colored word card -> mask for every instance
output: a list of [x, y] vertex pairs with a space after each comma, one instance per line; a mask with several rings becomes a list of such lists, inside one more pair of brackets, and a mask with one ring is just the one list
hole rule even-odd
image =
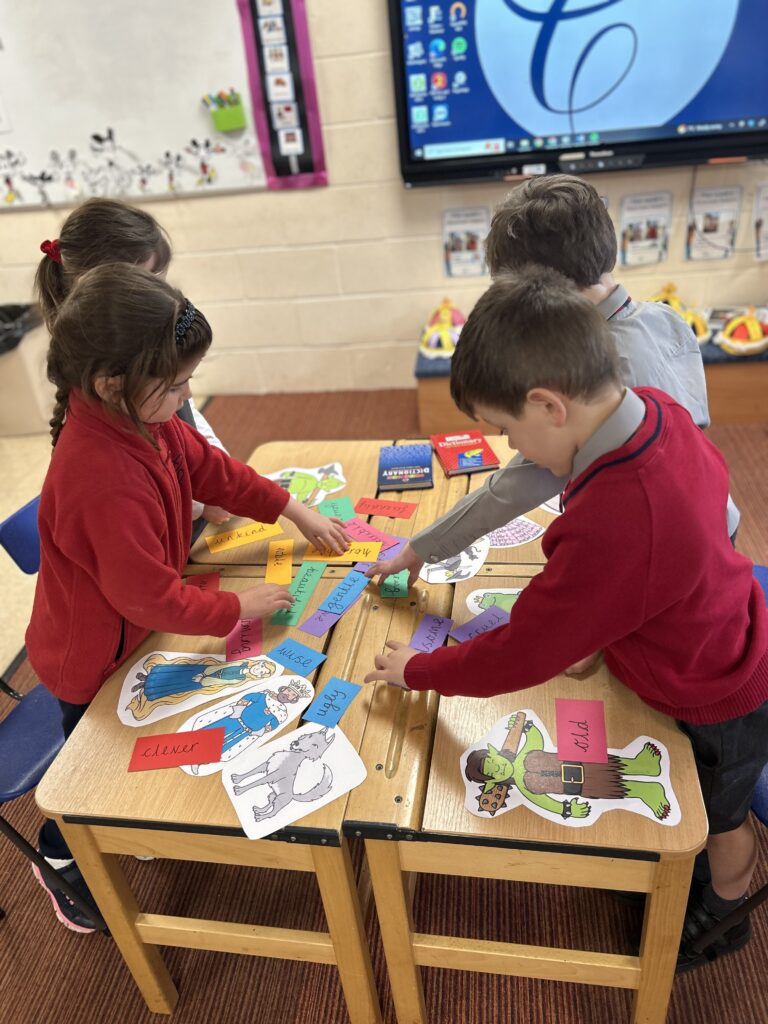
[[323, 636], [342, 617], [338, 614], [333, 614], [329, 612], [318, 610], [298, 627], [300, 630], [316, 637]]
[[211, 535], [204, 538], [211, 554], [243, 546], [275, 536], [284, 532], [282, 527], [277, 524], [268, 524], [255, 522], [247, 526]]
[[508, 623], [510, 613], [498, 607], [491, 607], [471, 619], [463, 625], [451, 630], [450, 635], [459, 642], [463, 642]]
[[409, 519], [417, 507], [417, 503], [402, 501], [387, 500], [368, 498], [361, 498], [354, 507], [354, 511], [361, 515], [374, 515], [395, 518]]
[[[382, 562], [390, 560], [400, 553], [408, 542], [407, 538], [396, 538], [396, 543], [385, 550], [381, 551], [378, 557], [378, 561]], [[366, 572], [375, 563], [371, 562], [358, 562], [353, 567], [355, 571], [362, 572]]]
[[225, 735], [225, 727], [141, 737], [135, 743], [127, 771], [138, 771], [176, 767], [184, 765], [216, 763], [220, 761]]
[[433, 614], [427, 614], [423, 618], [410, 640], [408, 646], [424, 653], [429, 653], [442, 646], [453, 624], [453, 619]]
[[381, 548], [381, 542], [361, 541], [353, 541], [345, 553], [338, 555], [320, 551], [312, 545], [308, 545], [304, 557], [306, 561], [321, 561], [329, 563], [337, 563], [362, 560], [373, 562], [378, 559]]
[[604, 702], [597, 700], [556, 699], [556, 731], [558, 760], [594, 763], [607, 763], [608, 757], [604, 715]]
[[287, 638], [280, 644], [267, 653], [268, 657], [300, 675], [307, 675], [326, 659], [326, 655], [291, 638]]
[[390, 576], [380, 584], [380, 596], [385, 599], [394, 598], [408, 597], [408, 580], [409, 572], [407, 569]]
[[330, 498], [323, 501], [317, 506], [317, 511], [326, 516], [339, 518], [340, 520], [345, 521], [353, 517], [355, 510], [352, 505], [351, 499], [347, 496], [343, 496], [338, 498]]
[[361, 541], [381, 541], [381, 550], [385, 550], [397, 543], [398, 538], [379, 530], [360, 519], [356, 518], [352, 518], [344, 523], [344, 528], [347, 533], [356, 540]]
[[240, 619], [234, 628], [226, 638], [226, 658], [228, 662], [256, 656], [261, 653], [262, 631], [262, 619], [249, 618], [247, 619]]
[[326, 567], [326, 562], [305, 563], [299, 567], [289, 589], [293, 599], [293, 605], [288, 609], [281, 609], [274, 614], [270, 620], [270, 624], [283, 625], [296, 625], [299, 621], [310, 598]]
[[265, 577], [265, 582], [275, 584], [290, 584], [292, 577], [292, 559], [294, 543], [293, 539], [270, 541], [269, 545]]
[[336, 726], [344, 713], [361, 688], [361, 686], [336, 677], [331, 677], [312, 703], [305, 711], [302, 716], [304, 720], [331, 727]]
[[203, 591], [216, 592], [220, 590], [220, 572], [215, 572], [188, 576], [185, 580], [185, 584], [194, 587]]
[[358, 598], [371, 580], [362, 574], [352, 570], [339, 583], [325, 600], [319, 606], [321, 611], [327, 611], [333, 614], [343, 615]]

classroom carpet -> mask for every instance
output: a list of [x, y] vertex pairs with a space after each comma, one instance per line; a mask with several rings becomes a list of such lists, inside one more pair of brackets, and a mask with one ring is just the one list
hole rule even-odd
[[[79, 936], [60, 927], [24, 859], [4, 840], [0, 846], [0, 905], [8, 915], [0, 923], [0, 991], [8, 1024], [37, 1024], [40, 1020], [69, 1024], [243, 1024], [346, 1024], [348, 1018], [335, 967], [182, 949], [162, 950], [181, 995], [171, 1019], [148, 1012], [113, 942], [101, 935]], [[505, 941], [566, 945], [630, 953], [639, 936], [640, 911], [605, 892], [424, 875], [417, 885], [414, 908], [417, 930]], [[123, 863], [143, 910], [302, 929], [324, 929], [324, 915], [312, 875], [170, 861], [138, 862], [130, 858]], [[245, 459], [258, 444], [277, 439], [418, 437], [415, 391], [386, 392], [214, 398], [205, 409], [205, 416], [234, 455]], [[423, 968], [429, 1024], [621, 1024], [629, 1019], [632, 994], [625, 990]], [[753, 941], [739, 953], [675, 980], [667, 1024], [758, 1024], [768, 1020], [765, 965], [768, 961], [768, 908], [767, 904], [753, 915]], [[733, 494], [744, 515], [737, 545], [751, 558], [768, 564], [764, 511], [768, 504], [768, 424], [711, 428], [710, 436], [730, 461]], [[370, 908], [366, 923], [385, 1024], [396, 1024], [375, 914]], [[23, 835], [35, 836], [41, 818], [31, 794], [2, 809]], [[768, 882], [768, 830], [756, 825], [761, 852], [754, 886]], [[36, 683], [25, 661], [12, 680], [21, 691]], [[352, 843], [353, 860], [360, 872], [362, 846]], [[0, 696], [0, 715], [10, 702]]]

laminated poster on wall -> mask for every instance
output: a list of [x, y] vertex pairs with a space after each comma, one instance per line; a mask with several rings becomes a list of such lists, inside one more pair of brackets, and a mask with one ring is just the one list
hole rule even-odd
[[283, 674], [283, 666], [264, 656], [241, 659], [227, 663], [222, 655], [193, 652], [152, 651], [142, 656], [130, 666], [125, 676], [118, 700], [117, 714], [123, 724], [134, 727], [146, 725], [219, 698], [236, 693], [253, 685]]
[[672, 210], [672, 196], [670, 192], [663, 191], [654, 193], [632, 194], [623, 197], [620, 210], [619, 255], [621, 265], [631, 266], [651, 264], [657, 264], [667, 259]]
[[253, 747], [222, 772], [222, 781], [248, 839], [260, 839], [305, 817], [362, 783], [366, 777], [366, 768], [355, 749], [340, 729], [312, 724], [298, 729], [257, 748]]
[[[490, 226], [490, 215], [488, 207], [475, 207], [473, 208], [448, 209], [443, 212], [442, 228], [443, 238], [445, 274], [450, 277], [481, 276], [487, 273], [484, 249], [484, 241], [488, 234]], [[438, 110], [441, 105], [437, 104], [434, 109]], [[439, 71], [434, 74], [448, 74]]]
[[618, 809], [637, 814], [663, 825], [675, 826], [680, 822], [680, 808], [670, 782], [669, 755], [665, 745], [648, 736], [639, 736], [622, 749], [608, 749], [607, 761], [603, 763], [561, 759], [540, 718], [531, 709], [514, 710], [497, 721], [491, 730], [462, 753], [459, 768], [465, 787], [465, 809], [478, 817], [491, 818], [523, 806], [552, 822], [569, 827], [584, 827], [593, 824], [602, 814]]
[[477, 574], [485, 562], [488, 555], [490, 544], [487, 536], [478, 539], [457, 555], [433, 564], [425, 563], [419, 574], [420, 578], [427, 583], [454, 583], [471, 578]]
[[309, 507], [319, 505], [332, 494], [342, 490], [347, 484], [341, 463], [333, 462], [315, 468], [293, 467], [286, 467], [274, 473], [262, 474], [275, 482], [299, 502]]
[[758, 261], [768, 261], [768, 182], [757, 186], [755, 193], [753, 217], [753, 228], [754, 234], [755, 256]]
[[736, 243], [736, 238], [740, 215], [742, 189], [738, 186], [714, 188], [698, 188], [693, 191], [690, 206], [686, 235], [685, 258], [693, 261], [726, 259], [733, 255]]
[[278, 732], [301, 716], [314, 697], [313, 687], [308, 680], [298, 675], [280, 675], [274, 682], [262, 681], [202, 709], [186, 719], [178, 732], [194, 732], [225, 728], [221, 759], [215, 762], [182, 766], [182, 770], [193, 776], [212, 774], [227, 766], [252, 747], [260, 746], [274, 738]]

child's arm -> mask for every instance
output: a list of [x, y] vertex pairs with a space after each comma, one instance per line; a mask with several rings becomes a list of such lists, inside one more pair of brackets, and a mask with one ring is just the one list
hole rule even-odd
[[[216, 447], [228, 454], [227, 450], [210, 425], [195, 404], [194, 399], [190, 397], [188, 404], [196, 429], [208, 442], [211, 446]], [[230, 518], [230, 513], [226, 510], [217, 505], [207, 505], [192, 498], [192, 520], [202, 517], [208, 522], [219, 526]]]
[[388, 576], [406, 569], [410, 572], [409, 584], [415, 580], [424, 562], [434, 563], [459, 553], [485, 533], [502, 526], [560, 493], [568, 477], [557, 478], [549, 471], [516, 455], [507, 465], [489, 477], [482, 487], [464, 497], [448, 512], [412, 538], [399, 555], [388, 561], [378, 562], [368, 571], [367, 576], [380, 576], [380, 582]]

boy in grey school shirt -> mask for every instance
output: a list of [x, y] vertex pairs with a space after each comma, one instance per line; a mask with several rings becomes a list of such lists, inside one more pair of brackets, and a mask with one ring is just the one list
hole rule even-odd
[[[690, 327], [666, 304], [633, 301], [625, 288], [616, 282], [612, 273], [616, 260], [617, 244], [614, 226], [597, 191], [589, 183], [568, 174], [530, 179], [512, 191], [495, 212], [486, 244], [486, 257], [492, 277], [532, 263], [553, 267], [574, 281], [586, 297], [596, 305], [609, 324], [618, 352], [625, 386], [654, 386], [667, 393], [688, 410], [700, 428], [710, 426], [703, 363], [698, 343]], [[415, 580], [424, 562], [435, 563], [458, 553], [482, 535], [505, 524], [560, 493], [565, 480], [517, 456], [487, 479], [483, 487], [461, 499], [451, 510], [426, 529], [415, 535], [396, 558], [375, 564], [366, 574], [382, 578], [408, 568], [410, 584]], [[739, 512], [729, 497], [726, 513], [728, 534], [733, 537], [739, 522]]]

